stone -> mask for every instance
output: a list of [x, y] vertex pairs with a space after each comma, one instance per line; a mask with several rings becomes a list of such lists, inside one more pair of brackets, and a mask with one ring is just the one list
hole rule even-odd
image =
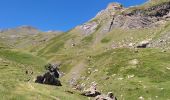
[[54, 77], [56, 76], [52, 73], [49, 72], [45, 73], [43, 77], [44, 77], [43, 84], [54, 85], [58, 86], [62, 86], [59, 80]]
[[48, 64], [46, 65], [45, 66], [46, 71], [47, 69], [46, 73], [45, 73], [42, 75], [36, 77], [35, 83], [45, 84], [58, 86], [62, 86], [61, 82], [58, 80], [59, 76], [60, 76], [59, 72], [59, 68], [57, 67], [60, 65], [54, 64]]
[[123, 80], [125, 78], [120, 78], [122, 77], [116, 79], [120, 80]]
[[144, 97], [140, 96], [139, 99], [140, 100], [144, 100]]
[[135, 43], [130, 43], [128, 46], [132, 48], [133, 47], [135, 46]]
[[41, 76], [37, 76], [35, 82], [35, 83], [39, 83], [43, 84], [44, 77], [40, 75]]
[[107, 97], [106, 99], [109, 100], [117, 100], [117, 99], [112, 92], [108, 92]]
[[127, 78], [129, 79], [135, 77], [135, 75], [128, 75]]
[[168, 52], [166, 50], [162, 50], [161, 52]]
[[96, 96], [95, 100], [117, 100], [117, 99], [112, 92], [108, 92], [108, 94], [106, 95], [103, 94], [103, 95]]
[[104, 95], [99, 95], [95, 97], [95, 100], [106, 100], [106, 96]]
[[130, 61], [129, 62], [130, 65], [135, 65], [139, 64], [139, 60], [138, 59], [134, 59]]
[[101, 95], [101, 94], [98, 90], [97, 92], [96, 85], [97, 84], [92, 84], [89, 89], [85, 90], [84, 93], [81, 94], [81, 95], [89, 97], [95, 97], [99, 95]]
[[170, 67], [166, 67], [167, 70], [170, 70]]
[[93, 71], [94, 73], [99, 71], [100, 70], [96, 69]]
[[74, 43], [71, 44], [73, 48], [74, 47], [77, 45]]
[[146, 40], [141, 42], [137, 45], [137, 48], [146, 48], [150, 43], [150, 42]]
[[77, 90], [81, 91], [85, 88], [86, 84], [82, 83], [83, 84], [77, 84], [72, 87], [74, 88], [72, 89]]
[[99, 95], [101, 95], [101, 93], [97, 91], [94, 93], [93, 93], [89, 91], [85, 93], [82, 93], [81, 95], [89, 97], [95, 97]]
[[46, 66], [45, 64], [45, 69], [54, 74], [55, 78], [59, 78], [60, 74], [59, 76], [59, 70], [58, 66], [59, 66], [61, 65], [53, 64], [47, 64]]

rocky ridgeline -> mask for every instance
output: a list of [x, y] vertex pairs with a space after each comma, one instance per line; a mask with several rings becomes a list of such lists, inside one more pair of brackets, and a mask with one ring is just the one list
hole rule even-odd
[[[148, 8], [137, 8], [133, 7], [129, 8], [124, 8], [121, 4], [115, 3], [110, 3], [106, 9], [98, 13], [93, 19], [86, 23], [75, 28], [78, 29], [83, 32], [81, 33], [87, 34], [94, 33], [92, 32], [98, 31], [106, 33], [114, 29], [114, 28], [133, 29], [146, 28], [157, 27], [165, 23], [170, 17], [170, 2], [165, 2], [167, 3], [159, 4], [161, 5], [152, 6]], [[133, 9], [135, 10], [132, 10]]]

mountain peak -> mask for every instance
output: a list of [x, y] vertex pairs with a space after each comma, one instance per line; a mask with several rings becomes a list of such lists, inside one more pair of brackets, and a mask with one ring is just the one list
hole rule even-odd
[[119, 3], [113, 2], [111, 3], [109, 3], [106, 9], [111, 10], [118, 10], [122, 9], [123, 6]]

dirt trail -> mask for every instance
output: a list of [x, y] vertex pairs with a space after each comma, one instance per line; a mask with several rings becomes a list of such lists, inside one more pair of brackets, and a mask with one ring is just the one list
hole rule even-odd
[[76, 80], [80, 78], [82, 72], [84, 72], [85, 68], [85, 64], [82, 62], [79, 63], [74, 67], [70, 70], [70, 72], [66, 75], [67, 79], [72, 79]]

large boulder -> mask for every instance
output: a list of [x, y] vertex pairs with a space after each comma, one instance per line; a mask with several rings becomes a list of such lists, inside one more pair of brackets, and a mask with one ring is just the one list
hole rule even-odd
[[45, 64], [45, 69], [49, 71], [49, 72], [54, 74], [55, 78], [59, 78], [60, 74], [59, 72], [59, 68], [57, 68], [61, 65], [53, 64], [47, 64], [46, 66]]
[[58, 79], [60, 75], [59, 73], [59, 69], [58, 66], [60, 65], [52, 64], [49, 64], [45, 65], [45, 67], [46, 71], [47, 69], [46, 73], [41, 76], [42, 75], [38, 76], [37, 77], [35, 81], [36, 83], [45, 84], [51, 85], [62, 86], [60, 81]]
[[43, 84], [54, 85], [58, 86], [62, 86], [60, 81], [55, 77], [54, 73], [46, 72], [48, 73], [45, 73], [43, 77], [44, 77]]

